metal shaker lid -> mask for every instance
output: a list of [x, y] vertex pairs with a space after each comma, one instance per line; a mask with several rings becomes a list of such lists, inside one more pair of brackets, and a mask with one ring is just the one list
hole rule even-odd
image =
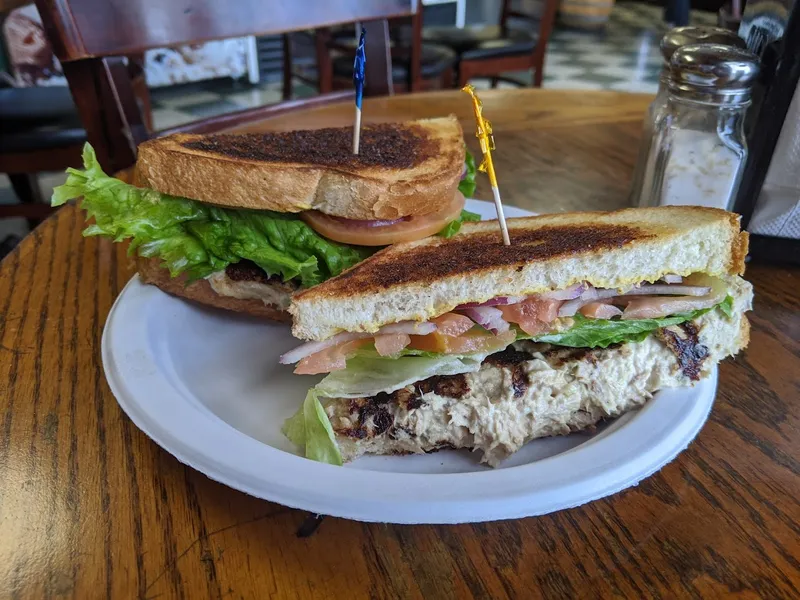
[[665, 34], [660, 43], [660, 47], [665, 63], [669, 63], [672, 56], [677, 49], [687, 45], [701, 43], [709, 43], [727, 45], [737, 48], [746, 48], [746, 41], [738, 36], [736, 32], [718, 27], [708, 26], [683, 26], [674, 28]]
[[669, 80], [668, 84], [669, 92], [685, 99], [701, 102], [731, 105], [749, 103], [752, 86], [759, 72], [759, 57], [748, 50], [717, 44], [692, 44], [677, 49], [672, 56], [669, 67]]

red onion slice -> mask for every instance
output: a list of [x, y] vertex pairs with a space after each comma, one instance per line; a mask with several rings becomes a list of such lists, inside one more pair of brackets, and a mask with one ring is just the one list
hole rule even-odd
[[581, 307], [594, 301], [597, 299], [588, 299], [579, 298], [564, 302], [559, 309], [558, 313], [558, 317], [571, 317], [575, 315]]
[[293, 364], [306, 357], [338, 344], [358, 339], [364, 339], [383, 334], [427, 335], [437, 330], [435, 323], [427, 322], [403, 321], [382, 327], [375, 333], [365, 333], [344, 332], [337, 334], [326, 340], [309, 342], [303, 344], [282, 355], [279, 359], [279, 364]]
[[468, 308], [461, 310], [462, 313], [486, 329], [497, 335], [504, 333], [510, 329], [510, 324], [503, 318], [503, 314], [499, 309], [492, 307], [485, 306], [483, 307]]
[[616, 293], [614, 295], [626, 296], [633, 295], [666, 295], [689, 296], [704, 296], [711, 292], [711, 287], [701, 286], [693, 286], [677, 284], [642, 284], [622, 294]]
[[397, 334], [399, 333], [413, 335], [426, 335], [435, 332], [437, 328], [436, 323], [428, 322], [403, 321], [382, 327], [376, 334]]
[[527, 298], [524, 296], [512, 296], [504, 297], [497, 297], [482, 303], [466, 303], [458, 306], [453, 310], [461, 310], [469, 308], [487, 307], [496, 306], [502, 306], [520, 303]]
[[579, 297], [586, 291], [588, 283], [580, 282], [562, 290], [559, 290], [538, 294], [539, 297], [543, 299], [554, 300], [571, 300]]
[[622, 292], [622, 293], [615, 289], [600, 289], [596, 291], [596, 295], [595, 299], [602, 300], [626, 294], [631, 291], [629, 290]]
[[599, 294], [597, 289], [592, 286], [587, 284], [586, 289], [582, 293], [580, 297], [583, 300], [590, 301], [595, 300], [599, 298]]
[[679, 284], [683, 282], [683, 277], [676, 274], [667, 274], [662, 277], [663, 281], [668, 284]]
[[585, 290], [580, 296], [580, 299], [587, 302], [605, 299], [620, 295], [620, 292], [615, 289], [598, 289], [588, 284]]
[[371, 337], [375, 335], [371, 333], [360, 333], [344, 332], [335, 335], [327, 340], [308, 342], [297, 347], [282, 355], [279, 359], [279, 364], [293, 364], [301, 360], [306, 357], [321, 351], [335, 345], [349, 341]]
[[620, 295], [618, 291], [614, 289], [597, 289], [587, 284], [587, 289], [577, 298], [567, 301], [559, 308], [558, 317], [572, 317], [584, 306], [590, 303], [605, 300]]
[[577, 298], [567, 301], [560, 307], [558, 317], [572, 317], [586, 304], [600, 300], [614, 299], [615, 304], [624, 302], [624, 298], [631, 296], [647, 295], [682, 296], [701, 297], [710, 293], [712, 288], [705, 286], [693, 286], [677, 284], [640, 284], [622, 292], [615, 289], [597, 289], [590, 286]]

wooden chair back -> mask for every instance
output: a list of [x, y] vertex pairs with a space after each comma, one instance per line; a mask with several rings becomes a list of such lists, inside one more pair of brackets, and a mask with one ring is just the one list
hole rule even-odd
[[[416, 0], [228, 0], [187, 0], [180, 2], [169, 0], [35, 0], [49, 38], [60, 61], [91, 143], [95, 148], [102, 166], [112, 172], [126, 168], [136, 162], [136, 145], [154, 135], [146, 128], [125, 67], [125, 56], [139, 54], [149, 49], [197, 43], [223, 38], [270, 34], [332, 26], [361, 20], [368, 31], [365, 95], [385, 95], [391, 93], [391, 65], [387, 19], [414, 14]], [[247, 110], [190, 124], [173, 130], [211, 132], [279, 112], [343, 99], [352, 93], [348, 92], [287, 104]]]
[[532, 15], [516, 10], [512, 6], [512, 0], [503, 0], [502, 4], [500, 21], [501, 31], [504, 36], [508, 35], [508, 22], [510, 18], [515, 18], [530, 21], [533, 27], [538, 27], [538, 40], [531, 56], [534, 71], [533, 78], [533, 87], [542, 87], [544, 58], [549, 38], [552, 32], [560, 0], [543, 0], [544, 6], [541, 15]]
[[[331, 51], [347, 52], [351, 50], [350, 46], [337, 44], [331, 37], [331, 32], [326, 28], [320, 28], [315, 31], [315, 46], [318, 77], [316, 84], [321, 93], [329, 93], [335, 89]], [[405, 15], [403, 21], [410, 21], [411, 33], [409, 52], [409, 69], [406, 90], [410, 92], [424, 91], [424, 82], [421, 72], [423, 14], [424, 7], [422, 1], [417, 1], [415, 10], [411, 16]]]
[[514, 18], [530, 22], [532, 28], [538, 29], [537, 41], [530, 54], [526, 55], [513, 55], [479, 59], [462, 60], [459, 67], [459, 86], [463, 86], [470, 78], [489, 76], [492, 82], [492, 87], [496, 87], [498, 81], [508, 81], [519, 84], [516, 80], [502, 75], [504, 72], [533, 69], [533, 86], [538, 87], [542, 86], [545, 53], [553, 27], [560, 0], [543, 0], [544, 6], [541, 14], [533, 15], [516, 10], [512, 6], [512, 0], [503, 0], [501, 7], [500, 25], [501, 33], [505, 38], [509, 33], [509, 19]]

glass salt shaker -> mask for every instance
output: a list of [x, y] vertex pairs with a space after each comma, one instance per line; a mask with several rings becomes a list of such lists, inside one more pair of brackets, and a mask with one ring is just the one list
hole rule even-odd
[[632, 205], [648, 206], [648, 202], [642, 200], [642, 190], [643, 176], [652, 141], [653, 133], [665, 113], [667, 104], [667, 83], [669, 76], [669, 66], [670, 60], [675, 51], [683, 46], [700, 43], [710, 43], [726, 45], [738, 48], [746, 48], [746, 42], [733, 31], [717, 27], [707, 26], [685, 26], [674, 28], [665, 34], [660, 43], [660, 49], [663, 59], [663, 65], [659, 80], [657, 93], [655, 98], [648, 108], [644, 121], [638, 161], [635, 168], [630, 190], [630, 201]]
[[743, 126], [746, 110], [750, 103], [752, 86], [759, 70], [759, 58], [747, 50], [716, 44], [694, 44], [677, 49], [671, 58], [667, 82], [667, 103], [662, 116], [656, 125], [642, 176], [641, 206], [670, 205], [697, 205], [729, 209], [735, 197], [747, 155], [747, 150]]

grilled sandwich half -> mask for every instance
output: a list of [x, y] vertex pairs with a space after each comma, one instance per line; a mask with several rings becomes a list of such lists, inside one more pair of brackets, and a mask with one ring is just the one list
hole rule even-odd
[[659, 389], [692, 385], [709, 374], [714, 364], [747, 346], [749, 327], [744, 313], [751, 308], [752, 288], [742, 277], [748, 234], [740, 231], [738, 216], [721, 210], [695, 207], [663, 207], [612, 212], [575, 213], [508, 220], [512, 246], [502, 246], [496, 221], [466, 224], [456, 236], [394, 245], [319, 286], [296, 294], [289, 309], [294, 318], [293, 334], [309, 341], [283, 356], [282, 363], [297, 363], [296, 373], [328, 373], [309, 394], [300, 412], [286, 423], [285, 432], [312, 458], [336, 463], [365, 454], [421, 453], [443, 448], [466, 448], [478, 451], [482, 461], [494, 466], [532, 439], [579, 430], [642, 405]]
[[351, 153], [352, 128], [342, 128], [262, 133], [197, 135], [179, 134], [151, 140], [140, 145], [133, 186], [103, 174], [90, 146], [84, 153], [85, 170], [71, 169], [68, 182], [54, 191], [54, 205], [81, 196], [83, 206], [95, 221], [85, 233], [109, 236], [116, 241], [129, 240], [137, 254], [140, 278], [172, 294], [208, 305], [285, 321], [291, 293], [318, 284], [363, 260], [382, 246], [457, 230], [463, 219], [476, 218], [464, 211], [464, 194], [474, 188], [474, 162], [467, 160], [459, 121], [452, 117], [363, 126], [360, 154]]

